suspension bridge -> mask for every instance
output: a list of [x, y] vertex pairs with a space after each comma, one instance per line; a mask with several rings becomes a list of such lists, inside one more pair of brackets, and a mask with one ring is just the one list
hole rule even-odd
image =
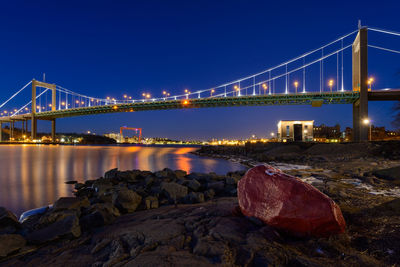
[[[153, 97], [149, 94], [143, 94], [141, 99], [133, 99], [126, 95], [121, 99], [93, 97], [78, 93], [58, 85], [35, 80], [30, 81], [0, 105], [0, 130], [5, 122], [10, 124], [10, 140], [12, 140], [16, 122], [21, 122], [23, 133], [31, 135], [31, 140], [35, 140], [37, 136], [37, 120], [43, 120], [52, 121], [52, 137], [55, 142], [56, 128], [56, 119], [68, 117], [120, 112], [132, 112], [154, 110], [240, 106], [275, 105], [311, 105], [316, 108], [324, 104], [353, 104], [353, 141], [368, 141], [368, 126], [361, 123], [363, 119], [368, 118], [368, 101], [400, 100], [400, 89], [387, 88], [382, 90], [371, 90], [373, 80], [368, 75], [368, 48], [375, 49], [400, 55], [400, 51], [396, 49], [370, 44], [368, 40], [368, 32], [373, 31], [381, 34], [400, 37], [400, 33], [392, 31], [358, 26], [360, 28], [320, 47], [264, 71], [207, 89], [194, 91], [185, 90], [183, 94], [174, 95], [164, 92], [161, 97]], [[352, 88], [345, 90], [344, 79], [344, 54], [346, 50], [351, 50], [352, 62]], [[27, 88], [31, 88], [32, 94], [30, 101], [16, 109], [8, 110], [4, 108]], [[318, 73], [308, 74], [309, 68], [319, 68]], [[327, 63], [333, 60], [336, 64], [327, 71]], [[31, 126], [29, 132], [28, 125], [29, 121]], [[329, 79], [325, 77], [336, 77]], [[0, 142], [2, 137], [0, 133]]]

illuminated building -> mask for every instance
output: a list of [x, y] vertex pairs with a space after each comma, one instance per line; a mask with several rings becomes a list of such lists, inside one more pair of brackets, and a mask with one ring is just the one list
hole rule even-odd
[[314, 120], [301, 121], [297, 121], [281, 120], [278, 124], [278, 132], [277, 136], [278, 140], [282, 142], [293, 141], [301, 141], [305, 142], [309, 141], [313, 141], [313, 128]]

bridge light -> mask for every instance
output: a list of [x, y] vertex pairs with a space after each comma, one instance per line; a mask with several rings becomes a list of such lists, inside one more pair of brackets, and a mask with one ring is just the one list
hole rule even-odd
[[189, 103], [189, 101], [188, 100], [184, 100], [183, 103], [183, 105], [188, 105]]
[[61, 105], [64, 106], [65, 106], [65, 102], [62, 102]]
[[130, 97], [129, 95], [129, 99], [132, 99], [131, 95]]
[[25, 110], [28, 111], [28, 109], [29, 108], [25, 107]]
[[110, 100], [110, 97], [106, 97], [107, 100]]
[[372, 83], [374, 82], [374, 78], [372, 77], [371, 76], [368, 80], [368, 82], [367, 82], [369, 86], [369, 91], [373, 90], [372, 89]]
[[5, 110], [4, 113], [7, 114], [8, 112], [9, 111]]
[[79, 101], [78, 100], [74, 101], [77, 103], [75, 104], [79, 104]]
[[295, 81], [294, 83], [295, 89], [296, 94], [297, 94], [298, 82], [299, 81]]
[[52, 104], [47, 105], [50, 107], [52, 107]]
[[332, 91], [332, 87], [334, 83], [334, 80], [332, 79], [330, 79], [328, 83], [328, 84], [330, 88], [331, 93]]
[[125, 94], [122, 96], [125, 98], [127, 98], [127, 95]]
[[165, 91], [163, 91], [162, 94], [165, 95], [168, 93]]
[[142, 93], [142, 96], [145, 97], [146, 97], [146, 93]]
[[213, 88], [210, 92], [211, 97], [215, 91]]
[[148, 94], [147, 93], [146, 98], [150, 98], [151, 96], [152, 95]]
[[118, 109], [118, 106], [113, 106], [114, 111], [115, 110]]

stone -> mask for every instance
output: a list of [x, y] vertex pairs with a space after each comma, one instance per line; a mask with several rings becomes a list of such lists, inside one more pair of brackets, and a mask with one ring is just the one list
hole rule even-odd
[[180, 185], [176, 183], [172, 182], [164, 182], [162, 183], [161, 184], [161, 190], [165, 192], [166, 196], [171, 200], [169, 201], [176, 201], [184, 197], [188, 194], [188, 189], [186, 186]]
[[214, 191], [218, 193], [219, 192], [224, 190], [225, 183], [223, 182], [225, 181], [218, 181], [216, 182], [211, 182], [207, 184], [207, 188], [209, 189], [213, 189]]
[[113, 193], [112, 200], [113, 205], [115, 205], [121, 212], [126, 213], [131, 213], [135, 211], [141, 202], [142, 198], [142, 197], [132, 190], [121, 188], [121, 189]]
[[55, 202], [53, 206], [53, 210], [56, 211], [68, 209], [71, 210], [79, 210], [79, 212], [81, 208], [86, 208], [90, 206], [90, 203], [87, 197], [77, 198], [79, 197], [62, 197]]
[[398, 167], [394, 167], [386, 169], [377, 170], [372, 172], [372, 174], [379, 178], [380, 178], [391, 181], [400, 181], [400, 166], [396, 166]]
[[154, 209], [159, 207], [159, 205], [158, 198], [153, 196], [149, 196], [145, 198], [145, 203], [146, 209]]
[[101, 227], [101, 226], [110, 224], [114, 222], [116, 218], [120, 216], [120, 214], [119, 210], [110, 203], [96, 203], [91, 206], [88, 210], [88, 214], [84, 216], [80, 219], [80, 224], [82, 228], [84, 231], [97, 227]]
[[9, 234], [14, 233], [19, 229], [21, 228], [21, 225], [15, 215], [10, 211], [9, 211], [3, 207], [0, 207], [0, 234]]
[[228, 185], [236, 185], [237, 183], [237, 179], [236, 179], [233, 177], [226, 177], [225, 179], [225, 183]]
[[5, 235], [0, 235], [0, 258], [5, 257], [10, 254], [19, 250], [26, 245], [26, 241], [21, 235], [15, 234], [3, 234]]
[[191, 173], [185, 178], [190, 179], [195, 179], [199, 182], [201, 183], [205, 183], [211, 181], [211, 176], [208, 174], [193, 172], [195, 173]]
[[62, 238], [78, 238], [81, 234], [81, 229], [79, 225], [79, 218], [75, 215], [70, 215], [61, 220], [49, 225], [49, 226], [37, 230], [30, 233], [26, 236], [28, 241], [34, 244], [40, 244], [48, 242]]
[[175, 170], [174, 172], [177, 178], [184, 178], [187, 174], [187, 172], [182, 170]]
[[76, 189], [74, 190], [79, 190], [85, 187], [86, 187], [86, 185], [82, 183], [75, 183], [74, 188]]
[[112, 179], [117, 177], [118, 172], [118, 168], [113, 168], [115, 169], [112, 169], [108, 171], [104, 174], [104, 178], [108, 179]]
[[204, 202], [204, 194], [200, 192], [190, 192], [184, 199], [184, 203], [191, 204], [197, 203], [201, 203]]
[[175, 172], [170, 169], [166, 168], [165, 167], [162, 171], [158, 171], [153, 174], [158, 178], [165, 178], [176, 179], [177, 177], [175, 173]]
[[345, 229], [345, 222], [340, 209], [333, 200], [310, 185], [304, 182], [299, 179], [284, 173], [279, 170], [268, 165], [260, 165], [247, 171], [245, 175], [238, 183], [238, 200], [242, 213], [246, 216], [258, 218], [268, 225], [287, 232], [297, 236], [313, 236], [320, 237], [329, 236], [335, 234], [343, 233]]
[[187, 186], [190, 190], [197, 192], [200, 189], [201, 185], [197, 180], [193, 179], [192, 180], [188, 180], [184, 181], [183, 185]]
[[208, 189], [208, 190], [204, 192], [205, 199], [208, 200], [213, 199], [215, 195], [215, 191], [212, 189]]

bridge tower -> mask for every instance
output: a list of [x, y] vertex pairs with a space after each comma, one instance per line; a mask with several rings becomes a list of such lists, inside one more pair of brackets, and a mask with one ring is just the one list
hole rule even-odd
[[357, 142], [364, 141], [368, 141], [368, 126], [361, 122], [368, 117], [368, 49], [368, 44], [367, 27], [360, 27], [357, 35], [352, 45], [352, 83], [353, 91], [359, 91], [360, 95], [359, 99], [353, 103], [353, 141]]
[[[37, 87], [41, 87], [52, 90], [52, 111], [56, 111], [56, 85], [38, 81], [37, 82], [34, 78], [32, 81], [32, 100], [31, 107], [32, 111], [31, 122], [31, 136], [32, 140], [33, 140], [37, 138], [37, 120], [36, 115], [37, 111], [36, 98], [36, 89]], [[52, 125], [52, 130], [51, 134], [52, 138], [52, 141], [55, 142], [55, 119], [51, 119]]]

